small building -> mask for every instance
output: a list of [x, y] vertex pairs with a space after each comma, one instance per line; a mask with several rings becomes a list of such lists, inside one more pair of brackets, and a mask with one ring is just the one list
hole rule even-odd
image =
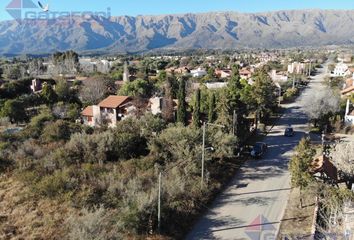
[[[156, 115], [161, 114], [164, 106], [163, 101], [163, 97], [153, 97], [149, 99], [148, 108], [153, 115]], [[174, 113], [175, 115], [177, 110], [177, 106], [178, 100], [177, 99], [173, 99], [173, 105]]]
[[34, 93], [38, 92], [42, 90], [42, 82], [41, 80], [36, 78], [37, 79], [33, 79], [31, 83], [31, 86], [30, 87], [32, 92]]
[[151, 113], [154, 115], [161, 114], [162, 110], [163, 97], [162, 99], [162, 97], [153, 97], [149, 99], [149, 104]]
[[106, 123], [109, 127], [115, 127], [117, 122], [126, 118], [133, 115], [135, 111], [135, 108], [130, 97], [126, 96], [118, 96], [112, 95], [101, 101], [98, 105], [94, 105], [86, 107], [81, 113], [84, 124], [94, 127], [99, 126]]
[[344, 120], [345, 125], [352, 126], [354, 126], [354, 110], [351, 110], [350, 107], [350, 101], [351, 100], [347, 99], [346, 109], [345, 113]]

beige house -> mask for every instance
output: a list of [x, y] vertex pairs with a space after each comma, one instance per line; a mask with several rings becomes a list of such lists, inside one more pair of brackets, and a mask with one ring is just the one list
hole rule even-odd
[[84, 124], [94, 127], [99, 126], [106, 123], [109, 127], [115, 127], [118, 121], [122, 120], [125, 118], [133, 115], [135, 111], [135, 107], [132, 102], [131, 98], [127, 96], [118, 96], [112, 95], [101, 101], [98, 105], [94, 105], [86, 107], [81, 113]]

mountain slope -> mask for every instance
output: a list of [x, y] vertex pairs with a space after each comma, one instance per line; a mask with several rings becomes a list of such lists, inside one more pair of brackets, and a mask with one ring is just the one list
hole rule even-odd
[[352, 44], [354, 40], [354, 10], [343, 11], [339, 10], [293, 10], [262, 13], [242, 13], [230, 12], [150, 16], [142, 16], [132, 17], [128, 16], [112, 17], [108, 19], [100, 17], [63, 19], [39, 20], [27, 20], [19, 24], [14, 21], [0, 22], [0, 54], [41, 53], [47, 53], [59, 50], [73, 49], [77, 51], [92, 50], [102, 50], [112, 52], [133, 52], [164, 48], [173, 49], [201, 48], [214, 49], [226, 49], [242, 47], [261, 48], [293, 47], [300, 46], [314, 46], [338, 44]]

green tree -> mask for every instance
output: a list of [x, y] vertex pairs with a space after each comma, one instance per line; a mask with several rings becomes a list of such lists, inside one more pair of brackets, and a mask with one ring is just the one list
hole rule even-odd
[[15, 99], [11, 100], [7, 100], [1, 110], [1, 112], [0, 112], [2, 117], [7, 117], [10, 119], [11, 123], [15, 123], [26, 120], [27, 116], [25, 111], [24, 104], [20, 101], [18, 99]]
[[256, 104], [256, 110], [261, 114], [261, 118], [263, 118], [272, 111], [272, 110], [277, 104], [276, 99], [277, 101], [277, 97], [275, 93], [276, 89], [276, 88], [273, 82], [270, 78], [268, 74], [263, 70], [259, 70], [255, 73], [254, 78], [255, 83], [254, 81], [252, 96]]
[[53, 105], [57, 100], [58, 97], [56, 93], [53, 89], [51, 85], [49, 84], [45, 84], [42, 89], [41, 96], [45, 103], [49, 105]]
[[58, 81], [55, 88], [55, 92], [57, 95], [59, 101], [69, 102], [71, 95], [70, 88], [66, 80], [64, 79], [62, 79]]
[[201, 117], [200, 116], [200, 104], [201, 92], [198, 88], [195, 94], [195, 102], [193, 108], [193, 126], [199, 128], [200, 126]]
[[227, 92], [226, 89], [224, 89], [220, 92], [218, 101], [216, 107], [216, 109], [218, 114], [217, 115], [216, 123], [226, 126], [228, 129], [230, 126], [231, 121], [230, 112], [230, 107], [227, 96]]
[[209, 106], [208, 113], [208, 121], [211, 123], [215, 121], [216, 119], [216, 100], [215, 93], [213, 92], [211, 92], [209, 96], [209, 101], [208, 108]]
[[172, 85], [171, 81], [173, 81], [169, 78], [166, 78], [165, 89], [164, 96], [162, 100], [162, 117], [166, 122], [170, 122], [174, 121], [174, 104], [172, 94]]
[[137, 79], [133, 81], [125, 83], [119, 90], [118, 93], [120, 95], [130, 96], [137, 97], [150, 97], [150, 96], [152, 89], [152, 85], [147, 81], [143, 79]]
[[52, 142], [61, 140], [65, 140], [65, 141], [70, 139], [71, 131], [70, 127], [68, 123], [68, 122], [61, 120], [55, 121], [57, 122], [47, 124], [43, 130], [43, 132], [41, 136], [42, 140], [46, 142]]
[[181, 78], [179, 84], [178, 97], [178, 101], [177, 118], [177, 122], [179, 122], [183, 124], [184, 126], [186, 123], [186, 113], [187, 115], [186, 108], [186, 103], [185, 99], [186, 95], [185, 83], [185, 79], [183, 78]]
[[302, 198], [301, 191], [309, 185], [312, 180], [312, 176], [309, 172], [309, 168], [315, 154], [315, 150], [311, 147], [311, 143], [309, 138], [303, 138], [295, 149], [295, 153], [291, 159], [289, 163], [289, 168], [291, 175], [291, 183], [293, 187], [300, 187], [300, 207], [302, 207]]

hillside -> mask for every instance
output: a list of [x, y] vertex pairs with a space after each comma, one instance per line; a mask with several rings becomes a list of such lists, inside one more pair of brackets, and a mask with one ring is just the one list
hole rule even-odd
[[8, 21], [0, 22], [0, 54], [45, 53], [61, 50], [73, 49], [77, 51], [91, 50], [102, 50], [106, 52], [137, 52], [164, 48], [169, 49], [191, 49], [195, 48], [218, 49], [226, 49], [243, 47], [258, 48], [275, 48], [305, 46], [312, 46], [350, 44], [354, 43], [354, 10], [343, 11], [339, 10], [292, 10], [272, 12], [258, 13], [218, 12], [210, 13], [149, 16], [139, 16], [135, 17], [125, 16], [113, 17], [109, 19], [99, 17], [85, 18], [41, 20], [31, 20], [23, 21], [21, 25], [14, 21]]

